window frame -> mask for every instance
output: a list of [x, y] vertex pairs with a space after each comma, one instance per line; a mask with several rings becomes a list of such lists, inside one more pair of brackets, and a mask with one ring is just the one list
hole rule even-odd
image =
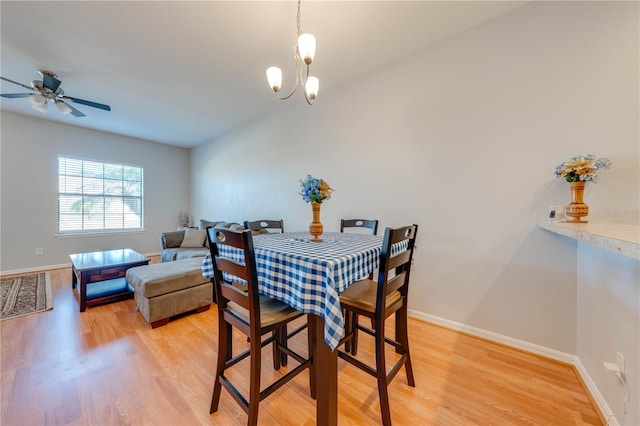
[[[59, 155], [57, 159], [57, 235], [62, 237], [67, 236], [99, 234], [134, 233], [144, 231], [144, 170], [142, 166], [130, 164], [88, 159]], [[92, 200], [100, 205], [93, 213], [98, 217], [91, 220], [91, 214], [86, 207], [87, 203]], [[74, 224], [70, 218], [74, 214], [78, 216], [78, 227], [65, 226], [64, 214], [69, 216], [67, 223]], [[80, 211], [75, 213], [68, 211], [74, 208], [71, 203], [73, 198], [77, 198], [75, 203], [80, 202]], [[114, 201], [121, 204], [122, 211], [118, 213], [118, 206], [114, 211], [112, 207]], [[127, 226], [127, 221], [132, 219], [137, 222], [132, 226]], [[114, 174], [121, 173], [119, 177], [114, 178]], [[78, 189], [72, 190], [73, 185]], [[131, 209], [132, 204], [135, 208]]]

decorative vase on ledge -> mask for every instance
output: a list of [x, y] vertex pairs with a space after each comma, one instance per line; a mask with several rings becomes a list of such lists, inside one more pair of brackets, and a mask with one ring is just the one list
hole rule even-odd
[[567, 218], [566, 222], [573, 223], [588, 223], [588, 220], [583, 220], [580, 218], [588, 216], [589, 208], [583, 201], [584, 190], [586, 182], [582, 181], [577, 182], [569, 182], [572, 200], [569, 204], [565, 206], [565, 215]]
[[313, 237], [310, 241], [317, 242], [321, 242], [324, 240], [320, 237], [323, 233], [323, 226], [320, 220], [320, 211], [321, 203], [312, 202], [311, 205], [312, 206], [313, 220], [309, 227], [309, 232]]

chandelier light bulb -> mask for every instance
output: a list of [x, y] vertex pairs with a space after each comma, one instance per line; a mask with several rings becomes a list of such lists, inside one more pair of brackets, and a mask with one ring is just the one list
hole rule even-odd
[[273, 66], [267, 69], [266, 73], [269, 85], [275, 93], [278, 93], [281, 87], [282, 81], [282, 72], [280, 68]]
[[301, 58], [305, 63], [305, 64], [310, 65], [314, 59], [316, 47], [316, 40], [314, 36], [307, 33], [302, 33], [298, 38], [298, 51]]
[[60, 113], [65, 114], [69, 114], [72, 110], [68, 105], [61, 101], [57, 101], [59, 100], [55, 101], [55, 104]]
[[305, 90], [308, 98], [313, 101], [316, 97], [318, 93], [319, 87], [319, 80], [317, 77], [313, 76], [309, 76], [305, 85]]
[[46, 98], [40, 94], [32, 94], [28, 96], [29, 101], [33, 104], [31, 105], [41, 105], [46, 103]]

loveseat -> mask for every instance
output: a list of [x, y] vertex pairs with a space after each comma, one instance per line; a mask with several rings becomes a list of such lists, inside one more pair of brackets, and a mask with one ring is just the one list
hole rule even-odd
[[206, 226], [220, 227], [235, 230], [243, 230], [244, 226], [238, 223], [228, 223], [224, 221], [216, 221], [200, 220], [200, 224], [198, 228], [189, 228], [181, 230], [171, 231], [161, 233], [160, 240], [160, 246], [161, 262], [168, 262], [196, 257], [204, 257], [209, 251], [206, 234]]

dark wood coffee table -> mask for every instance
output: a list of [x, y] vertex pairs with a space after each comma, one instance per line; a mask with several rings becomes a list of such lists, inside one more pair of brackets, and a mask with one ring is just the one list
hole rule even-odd
[[69, 255], [72, 263], [72, 289], [78, 288], [80, 299], [80, 312], [84, 312], [87, 307], [133, 298], [133, 288], [127, 283], [125, 278], [127, 269], [137, 266], [146, 265], [150, 262], [145, 256], [131, 249], [119, 249], [113, 250], [74, 254]]

